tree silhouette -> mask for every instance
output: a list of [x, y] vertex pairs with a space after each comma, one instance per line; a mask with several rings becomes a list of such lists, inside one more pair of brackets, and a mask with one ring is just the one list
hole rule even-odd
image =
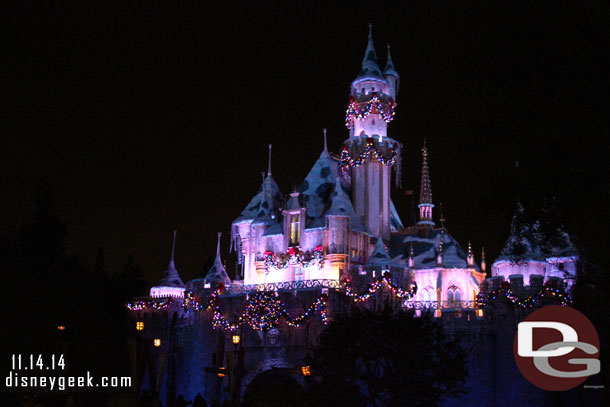
[[309, 362], [314, 376], [319, 376], [320, 380], [311, 384], [309, 395], [311, 405], [327, 400], [333, 400], [333, 405], [366, 406], [435, 406], [448, 396], [460, 396], [466, 390], [464, 386], [466, 378], [465, 353], [458, 344], [458, 339], [448, 339], [435, 321], [427, 316], [415, 317], [412, 312], [394, 311], [387, 308], [380, 314], [367, 310], [356, 310], [351, 316], [331, 323], [321, 335], [319, 345], [313, 349]]

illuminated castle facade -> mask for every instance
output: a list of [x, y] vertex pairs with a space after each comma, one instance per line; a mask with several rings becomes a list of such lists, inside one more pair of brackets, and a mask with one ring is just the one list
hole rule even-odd
[[271, 163], [259, 190], [232, 225], [232, 246], [237, 252], [245, 286], [308, 280], [325, 280], [348, 281], [368, 276], [368, 281], [380, 275], [381, 269], [392, 270], [396, 279], [412, 279], [420, 289], [415, 299], [421, 301], [474, 301], [485, 275], [475, 263], [472, 251], [465, 252], [444, 228], [435, 228], [427, 149], [424, 145], [418, 224], [405, 228], [391, 200], [391, 178], [394, 171], [396, 184], [400, 185], [401, 147], [400, 142], [388, 136], [388, 127], [393, 119], [400, 79], [392, 61], [389, 48], [385, 70], [380, 69], [370, 31], [360, 73], [351, 84], [346, 120], [349, 131], [339, 156], [330, 155], [325, 142], [323, 150], [297, 191], [291, 192], [287, 201], [272, 176]]
[[[534, 226], [530, 233], [517, 227], [515, 219], [504, 254], [492, 265], [492, 277], [487, 278], [484, 252], [478, 265], [469, 243], [466, 250], [448, 233], [441, 214], [439, 228], [435, 222], [427, 146], [423, 145], [419, 200], [419, 217], [415, 224], [404, 226], [391, 199], [392, 176], [397, 187], [401, 178], [401, 143], [388, 135], [388, 127], [394, 117], [400, 81], [388, 48], [385, 70], [380, 69], [370, 30], [360, 72], [351, 84], [346, 117], [347, 136], [338, 155], [329, 153], [324, 130], [324, 149], [299, 187], [285, 196], [272, 176], [271, 149], [269, 145], [269, 169], [263, 176], [262, 185], [231, 226], [231, 249], [236, 252], [240, 276], [229, 278], [220, 255], [220, 233], [214, 264], [204, 277], [183, 283], [174, 262], [175, 235], [169, 265], [161, 280], [150, 289], [150, 295], [128, 304], [134, 325], [131, 343], [136, 385], [141, 392], [168, 404], [179, 396], [192, 401], [198, 394], [211, 406], [214, 402], [240, 399], [253, 379], [271, 371], [292, 376], [298, 382], [303, 359], [328, 321], [350, 312], [345, 299], [350, 297], [373, 308], [391, 302], [395, 307], [415, 309], [417, 316], [428, 310], [449, 331], [467, 332], [463, 342], [469, 353], [469, 384], [473, 391], [461, 400], [447, 400], [447, 405], [475, 404], [484, 405], [545, 405], [545, 398], [530, 390], [519, 392], [524, 400], [509, 400], [492, 390], [509, 382], [527, 388], [525, 381], [515, 383], [520, 373], [505, 367], [512, 355], [503, 351], [512, 348], [512, 330], [523, 314], [517, 312], [485, 312], [479, 307], [481, 295], [511, 289], [512, 295], [532, 296], [535, 291], [572, 285], [576, 274], [577, 255], [565, 238], [566, 251], [539, 250]], [[268, 315], [259, 314], [262, 308], [274, 310]]]

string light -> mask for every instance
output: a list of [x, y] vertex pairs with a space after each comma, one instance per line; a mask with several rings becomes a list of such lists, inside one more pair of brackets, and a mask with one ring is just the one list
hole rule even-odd
[[152, 308], [156, 310], [160, 310], [169, 307], [172, 301], [172, 298], [163, 298], [159, 299], [154, 299], [142, 301], [138, 301], [131, 303], [127, 303], [126, 306], [129, 310], [133, 311], [137, 311], [142, 310], [148, 308]]
[[486, 295], [484, 293], [480, 292], [477, 296], [476, 302], [478, 307], [484, 308], [494, 302], [497, 298], [501, 296], [506, 298], [514, 304], [523, 308], [532, 308], [535, 304], [539, 303], [542, 298], [551, 296], [557, 300], [562, 306], [566, 306], [572, 303], [572, 299], [570, 295], [561, 290], [546, 286], [534, 294], [526, 298], [520, 298], [514, 294], [510, 287], [510, 283], [504, 282], [497, 291], [494, 291]]
[[[361, 121], [366, 119], [370, 113], [379, 114], [382, 119], [388, 123], [393, 120], [395, 113], [395, 103], [391, 97], [388, 101], [382, 102], [375, 92], [373, 92], [371, 97], [366, 104], [365, 108], [362, 110], [358, 109], [358, 102], [351, 96], [349, 100], [346, 115], [345, 123], [347, 128], [352, 128], [353, 121], [357, 120]], [[384, 111], [383, 106], [385, 102], [389, 107], [387, 112]]]
[[410, 290], [406, 291], [397, 286], [392, 282], [390, 273], [386, 273], [382, 277], [378, 278], [375, 282], [371, 284], [366, 292], [360, 295], [356, 294], [348, 283], [345, 285], [346, 289], [346, 294], [356, 302], [366, 302], [375, 292], [381, 288], [384, 283], [397, 297], [408, 299], [412, 298], [417, 293], [417, 286], [414, 281]]
[[386, 155], [380, 151], [373, 140], [369, 137], [365, 149], [359, 153], [356, 150], [356, 156], [354, 157], [350, 154], [346, 146], [343, 146], [340, 158], [340, 163], [339, 163], [341, 171], [344, 172], [350, 167], [356, 167], [362, 165], [367, 158], [373, 157], [386, 166], [391, 166], [396, 162], [397, 156], [396, 150], [392, 145], [389, 149], [389, 154]]

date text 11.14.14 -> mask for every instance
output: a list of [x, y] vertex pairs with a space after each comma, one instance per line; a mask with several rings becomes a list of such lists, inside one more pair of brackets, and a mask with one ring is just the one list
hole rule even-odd
[[29, 354], [31, 355], [12, 354], [12, 370], [64, 370], [65, 367], [64, 354], [57, 355], [53, 354], [49, 356], [44, 357], [41, 354], [37, 355]]

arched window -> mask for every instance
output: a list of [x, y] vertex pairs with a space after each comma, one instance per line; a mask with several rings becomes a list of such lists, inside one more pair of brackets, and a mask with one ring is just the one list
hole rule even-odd
[[447, 289], [447, 300], [450, 304], [451, 303], [457, 302], [461, 300], [461, 294], [459, 289], [455, 284], [451, 284]]
[[422, 293], [422, 299], [425, 303], [426, 302], [430, 301], [429, 293], [427, 289], [424, 289]]

